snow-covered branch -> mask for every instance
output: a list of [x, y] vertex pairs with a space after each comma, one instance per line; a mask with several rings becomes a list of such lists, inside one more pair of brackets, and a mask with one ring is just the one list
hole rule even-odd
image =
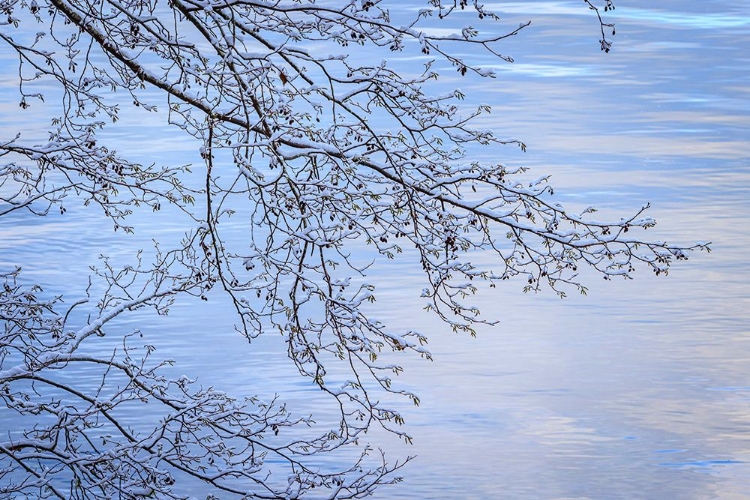
[[[592, 208], [576, 214], [555, 201], [547, 176], [529, 180], [527, 169], [473, 159], [470, 154], [499, 158], [505, 146], [527, 148], [520, 140], [501, 138], [474, 123], [490, 111], [489, 105], [469, 106], [464, 92], [433, 87], [448, 71], [464, 78], [493, 78], [493, 72], [463, 54], [482, 52], [485, 60], [513, 62], [502, 49], [503, 41], [522, 32], [529, 23], [511, 26], [476, 2], [431, 0], [410, 18], [395, 22], [386, 0], [340, 2], [228, 0], [41, 0], [0, 0], [0, 43], [18, 56], [17, 75], [21, 113], [54, 99], [56, 114], [41, 138], [24, 130], [0, 141], [0, 215], [5, 221], [25, 212], [43, 216], [71, 201], [96, 204], [117, 229], [133, 232], [129, 216], [141, 206], [153, 211], [156, 222], [164, 206], [176, 206], [192, 225], [183, 239], [164, 251], [158, 245], [154, 264], [115, 269], [105, 257], [93, 277], [102, 293], [63, 310], [63, 298], [46, 296], [42, 286], [21, 286], [18, 270], [3, 270], [4, 289], [0, 290], [0, 398], [23, 424], [0, 438], [0, 494], [98, 498], [180, 498], [179, 481], [192, 476], [216, 494], [253, 498], [298, 498], [323, 490], [328, 498], [362, 498], [379, 485], [395, 481], [403, 462], [390, 463], [363, 446], [351, 464], [326, 471], [312, 465], [316, 455], [359, 446], [369, 428], [380, 427], [410, 441], [403, 418], [385, 394], [395, 394], [419, 404], [419, 398], [393, 380], [403, 369], [392, 361], [407, 352], [431, 360], [424, 333], [394, 329], [373, 317], [376, 288], [366, 280], [371, 268], [386, 269], [388, 259], [413, 258], [425, 273], [424, 300], [452, 329], [472, 333], [477, 323], [493, 323], [466, 300], [484, 284], [520, 279], [524, 290], [586, 291], [578, 270], [585, 267], [606, 278], [630, 277], [638, 265], [666, 275], [672, 264], [708, 244], [673, 244], [650, 239], [642, 232], [656, 224], [643, 207], [618, 220], [596, 221]], [[297, 429], [315, 425], [311, 417], [294, 417], [282, 402], [235, 398], [184, 377], [168, 377], [169, 359], [157, 360], [135, 331], [124, 331], [117, 319], [147, 306], [164, 315], [178, 296], [208, 298], [214, 286], [234, 306], [238, 332], [251, 340], [270, 331], [283, 336], [291, 364], [330, 398], [339, 426], [308, 436]], [[130, 159], [126, 146], [108, 143], [108, 124], [126, 119], [125, 102], [183, 131], [193, 141], [195, 156], [173, 166], [144, 165]], [[612, 45], [604, 35], [615, 28], [602, 17], [614, 5], [586, 0], [598, 20], [604, 52]], [[126, 408], [148, 403], [150, 425], [135, 429], [125, 424]], [[97, 374], [100, 384], [87, 388], [56, 375], [81, 368]], [[93, 355], [104, 330], [119, 332], [123, 344]], [[363, 265], [354, 255], [369, 250], [374, 259]], [[241, 227], [241, 237], [229, 236], [227, 227]], [[201, 163], [194, 174], [185, 163]], [[418, 56], [406, 65], [400, 56]]]

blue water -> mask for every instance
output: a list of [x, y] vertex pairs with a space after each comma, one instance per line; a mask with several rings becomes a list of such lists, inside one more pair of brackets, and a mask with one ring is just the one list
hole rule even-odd
[[[650, 200], [658, 224], [651, 237], [681, 242], [712, 241], [713, 252], [677, 265], [668, 277], [655, 278], [645, 269], [636, 280], [607, 282], [590, 275], [588, 296], [559, 300], [553, 294], [523, 295], [520, 283], [485, 291], [475, 299], [484, 315], [502, 320], [497, 327], [480, 329], [477, 339], [456, 335], [422, 309], [419, 293], [424, 285], [418, 266], [404, 259], [382, 264], [368, 278], [379, 287], [372, 314], [399, 329], [415, 328], [428, 334], [435, 361], [405, 360], [406, 370], [397, 382], [420, 395], [422, 406], [402, 409], [415, 444], [408, 447], [375, 432], [370, 443], [384, 448], [392, 459], [417, 456], [402, 472], [405, 482], [378, 490], [376, 498], [592, 498], [654, 498], [677, 499], [750, 498], [750, 183], [750, 4], [745, 2], [680, 0], [654, 2], [621, 0], [607, 18], [618, 25], [611, 54], [599, 51], [596, 18], [579, 2], [495, 2], [491, 7], [506, 14], [500, 27], [532, 19], [532, 26], [506, 43], [514, 65], [485, 60], [498, 74], [492, 81], [461, 78], [452, 71], [439, 84], [445, 90], [459, 84], [470, 102], [486, 102], [494, 108], [483, 124], [529, 145], [526, 154], [509, 147], [497, 161], [531, 166], [535, 175], [551, 174], [558, 200], [570, 206], [598, 205], [603, 218], [632, 212]], [[294, 372], [275, 339], [263, 339], [250, 347], [234, 333], [227, 306], [178, 301], [168, 318], [132, 316], [126, 325], [140, 328], [159, 353], [179, 361], [176, 370], [237, 395], [283, 396], [297, 413], [326, 415], [328, 402]], [[0, 218], [0, 267], [22, 262], [28, 279], [41, 281], [50, 292], [80, 295], [89, 265], [102, 253], [124, 263], [153, 237], [178, 238], [189, 222], [144, 215], [136, 237], [115, 236], [98, 216], [71, 203], [68, 216]], [[175, 132], [154, 134], [126, 123], [111, 135], [119, 148], [152, 161], [199, 162], [196, 147]], [[0, 91], [0, 114], [17, 113], [17, 104]], [[13, 69], [3, 58], [2, 85], [12, 81]], [[2, 138], [17, 124], [0, 119]]]

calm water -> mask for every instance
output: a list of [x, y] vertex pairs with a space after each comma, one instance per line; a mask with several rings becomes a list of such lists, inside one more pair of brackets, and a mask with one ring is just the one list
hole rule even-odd
[[[529, 151], [522, 155], [509, 147], [501, 161], [533, 166], [534, 175], [551, 174], [557, 198], [570, 206], [596, 204], [605, 215], [625, 215], [650, 200], [659, 223], [651, 237], [684, 242], [713, 241], [713, 252], [678, 265], [667, 278], [655, 278], [646, 271], [634, 281], [605, 282], [592, 275], [589, 296], [560, 300], [549, 293], [525, 296], [516, 282], [483, 294], [475, 300], [485, 315], [502, 320], [498, 327], [481, 329], [476, 339], [455, 335], [423, 310], [418, 297], [423, 284], [418, 268], [406, 260], [384, 263], [370, 279], [379, 285], [376, 315], [393, 326], [428, 332], [435, 362], [408, 361], [400, 382], [420, 395], [423, 406], [402, 408], [415, 443], [408, 447], [376, 434], [371, 444], [384, 446], [392, 458], [418, 455], [403, 471], [405, 482], [378, 490], [377, 498], [667, 498], [671, 499], [750, 498], [750, 210], [750, 3], [731, 1], [620, 1], [609, 18], [618, 24], [613, 51], [607, 56], [598, 50], [596, 19], [578, 2], [498, 2], [492, 7], [507, 14], [508, 27], [531, 18], [533, 26], [506, 44], [517, 63], [497, 66], [498, 78], [488, 83], [448, 76], [445, 86], [461, 85], [470, 100], [491, 103], [494, 111], [485, 124], [527, 143]], [[326, 414], [328, 407], [290, 367], [273, 338], [248, 345], [232, 333], [231, 318], [220, 302], [207, 305], [179, 302], [169, 318], [129, 317], [129, 326], [138, 326], [163, 356], [178, 359], [178, 370], [238, 395], [281, 393], [299, 413]], [[71, 208], [67, 218], [0, 218], [0, 267], [23, 261], [27, 274], [54, 291], [78, 294], [88, 266], [103, 252], [122, 262], [153, 236], [179, 238], [185, 223], [155, 219], [134, 238], [116, 237], [86, 211]], [[122, 127], [113, 137], [124, 151], [134, 142], [148, 161], [165, 161], [177, 153], [198, 164], [196, 147], [177, 134], [152, 134]], [[18, 108], [14, 98], [0, 92], [0, 113], [10, 117]], [[14, 77], [7, 59], [2, 59], [4, 85]], [[0, 121], [3, 138], [20, 122]], [[33, 128], [32, 116], [19, 123]]]

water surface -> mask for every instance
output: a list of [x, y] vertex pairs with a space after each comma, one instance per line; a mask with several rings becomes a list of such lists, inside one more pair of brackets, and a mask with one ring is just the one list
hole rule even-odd
[[[742, 2], [690, 0], [655, 2], [621, 0], [607, 18], [618, 25], [611, 54], [599, 52], [595, 17], [578, 2], [493, 2], [510, 27], [531, 18], [532, 26], [506, 43], [516, 62], [510, 65], [487, 60], [499, 76], [488, 83], [450, 75], [439, 85], [461, 85], [470, 101], [487, 102], [494, 108], [485, 125], [522, 140], [530, 147], [525, 155], [509, 147], [497, 161], [532, 166], [534, 175], [551, 174], [557, 198], [569, 206], [597, 204], [604, 217], [627, 215], [649, 201], [659, 222], [651, 237], [681, 242], [712, 241], [714, 252], [677, 265], [668, 277], [653, 277], [645, 269], [636, 280], [607, 282], [590, 275], [588, 296], [559, 300], [551, 293], [524, 296], [518, 283], [483, 292], [476, 300], [485, 315], [502, 320], [497, 327], [480, 329], [477, 339], [458, 336], [422, 310], [419, 294], [424, 284], [418, 268], [406, 259], [384, 264], [369, 278], [379, 286], [373, 314], [397, 328], [428, 332], [435, 362], [409, 361], [399, 383], [421, 395], [421, 407], [402, 407], [415, 444], [407, 447], [376, 433], [371, 444], [383, 446], [393, 458], [418, 455], [403, 471], [405, 482], [379, 490], [376, 498], [667, 498], [671, 499], [750, 498], [750, 266], [747, 256], [750, 238], [750, 5]], [[169, 318], [130, 317], [164, 356], [177, 358], [179, 372], [199, 374], [201, 381], [239, 395], [281, 393], [299, 413], [326, 413], [326, 400], [316, 398], [309, 383], [296, 377], [273, 338], [248, 345], [234, 334], [227, 307], [179, 302]], [[132, 239], [114, 237], [90, 211], [72, 209], [66, 218], [4, 217], [0, 226], [0, 266], [25, 261], [26, 273], [54, 292], [78, 293], [88, 267], [101, 252], [123, 261], [153, 236], [178, 239], [188, 222], [155, 220]], [[161, 136], [125, 128], [112, 135], [125, 151], [136, 133], [140, 154], [152, 161], [169, 161], [176, 153], [195, 163], [196, 148], [176, 134]], [[3, 98], [0, 110], [7, 117], [14, 103]]]

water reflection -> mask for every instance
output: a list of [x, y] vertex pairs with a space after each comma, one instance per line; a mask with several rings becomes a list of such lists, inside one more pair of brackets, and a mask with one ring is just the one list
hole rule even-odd
[[[617, 50], [607, 59], [562, 49], [554, 65], [535, 53], [517, 57], [522, 69], [498, 73], [502, 84], [483, 88], [484, 100], [495, 103], [487, 125], [504, 127], [530, 144], [531, 151], [516, 160], [553, 174], [559, 196], [566, 201], [594, 202], [611, 215], [653, 200], [660, 234], [670, 240], [712, 239], [716, 246], [711, 261], [689, 262], [664, 281], [647, 275], [632, 283], [593, 283], [589, 298], [573, 297], [563, 303], [547, 296], [518, 297], [510, 287], [499, 297], [483, 295], [479, 305], [504, 319], [498, 328], [481, 332], [478, 340], [432, 335], [435, 364], [410, 367], [409, 376], [422, 383], [423, 408], [408, 414], [418, 425], [416, 450], [423, 468], [407, 474], [407, 490], [417, 498], [746, 498], [750, 493], [750, 399], [746, 390], [750, 374], [750, 269], [745, 254], [750, 239], [745, 228], [750, 217], [750, 152], [746, 138], [750, 129], [746, 66], [713, 59], [710, 65], [695, 64], [695, 59], [711, 59], [725, 47], [750, 48], [747, 33], [706, 31], [717, 24], [729, 29], [746, 25], [747, 18], [736, 18], [736, 3], [711, 3], [712, 15], [665, 14], [651, 8], [617, 7]], [[550, 14], [525, 35], [530, 47], [551, 46], [561, 36], [580, 36], [579, 24], [558, 15], [578, 16], [566, 2], [498, 3], [517, 12]], [[393, 320], [413, 315], [417, 305], [400, 300], [393, 301]], [[680, 9], [700, 9], [706, 4], [682, 1]], [[423, 329], [440, 328], [422, 317]], [[701, 77], [715, 68], [712, 79]], [[448, 476], [451, 482], [433, 481]]]

